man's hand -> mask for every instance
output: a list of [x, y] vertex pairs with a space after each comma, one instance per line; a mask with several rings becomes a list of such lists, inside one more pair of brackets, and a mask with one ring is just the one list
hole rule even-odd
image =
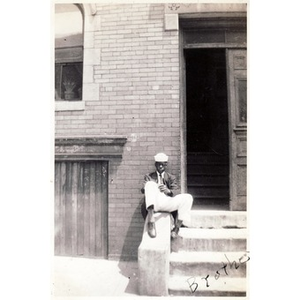
[[167, 188], [167, 186], [162, 184], [158, 186], [158, 187], [160, 191], [161, 192], [162, 192], [167, 195], [168, 195], [172, 192]]

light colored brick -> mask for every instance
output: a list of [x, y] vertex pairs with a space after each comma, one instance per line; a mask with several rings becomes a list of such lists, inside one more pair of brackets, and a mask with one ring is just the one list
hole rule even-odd
[[[110, 162], [109, 180], [113, 179], [113, 183], [109, 185], [109, 257], [120, 255], [125, 243], [129, 254], [135, 256], [141, 238], [143, 221], [139, 213], [134, 213], [142, 197], [140, 191], [143, 175], [153, 170], [153, 155], [162, 149], [169, 152], [171, 162], [170, 167], [172, 171], [179, 172], [179, 147], [180, 143], [179, 108], [179, 47], [178, 32], [165, 32], [163, 27], [164, 21], [164, 4], [153, 5], [145, 4], [121, 4], [115, 5], [97, 3], [97, 19], [92, 30], [86, 34], [86, 40], [84, 62], [84, 84], [83, 93], [86, 100], [84, 110], [76, 112], [64, 111], [56, 113], [56, 135], [102, 135], [106, 134], [127, 135], [128, 139], [124, 148], [122, 160], [118, 163]], [[119, 238], [121, 233], [127, 237], [125, 241]], [[160, 128], [162, 120], [166, 127]], [[131, 222], [131, 231], [127, 233]], [[161, 111], [166, 111], [167, 118]]]

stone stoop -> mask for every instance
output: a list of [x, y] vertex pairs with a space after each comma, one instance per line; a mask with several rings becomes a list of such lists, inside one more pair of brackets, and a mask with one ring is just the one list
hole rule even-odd
[[246, 212], [242, 211], [222, 211], [200, 210], [191, 210], [191, 221], [188, 227], [195, 228], [247, 228], [247, 216]]
[[170, 274], [168, 288], [170, 296], [213, 296], [217, 297], [228, 296], [233, 296], [242, 297], [246, 296], [247, 286], [247, 262], [250, 258], [250, 254], [247, 251], [247, 235], [246, 212], [208, 211], [193, 211], [191, 223], [195, 228], [181, 228], [177, 239], [171, 241], [170, 267]]
[[142, 240], [138, 249], [139, 293], [140, 295], [149, 296], [168, 296], [168, 287], [169, 269], [170, 265], [169, 261], [170, 255], [170, 232], [172, 224], [171, 221], [171, 215], [168, 213], [154, 213], [157, 234], [156, 238], [150, 238], [147, 231], [148, 215], [145, 221]]

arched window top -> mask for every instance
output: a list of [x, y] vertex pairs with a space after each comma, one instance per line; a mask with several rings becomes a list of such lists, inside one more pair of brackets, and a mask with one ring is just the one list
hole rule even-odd
[[58, 48], [72, 47], [79, 46], [83, 46], [83, 18], [82, 13], [78, 5], [74, 4], [55, 4], [55, 47]]
[[56, 101], [75, 101], [82, 100], [82, 89], [83, 67], [83, 15], [80, 6], [75, 4], [56, 4], [55, 7], [55, 97]]

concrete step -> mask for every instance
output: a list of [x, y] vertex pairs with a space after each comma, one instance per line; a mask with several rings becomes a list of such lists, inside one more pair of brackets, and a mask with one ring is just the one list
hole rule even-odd
[[205, 177], [213, 177], [224, 176], [228, 176], [228, 170], [226, 170], [222, 168], [222, 170], [213, 170], [213, 169], [209, 167], [207, 168], [200, 168], [196, 170], [193, 170], [189, 171], [188, 169], [188, 176], [193, 176], [193, 177], [197, 176], [198, 178]]
[[221, 276], [217, 279], [212, 275], [208, 274], [204, 274], [197, 277], [185, 276], [170, 276], [169, 281], [169, 296], [213, 296], [217, 297], [228, 296], [234, 296], [245, 297], [247, 288], [247, 278], [232, 278], [226, 275], [225, 276]]
[[221, 174], [225, 174], [229, 172], [229, 168], [228, 164], [224, 163], [194, 163], [187, 165], [187, 170], [188, 174], [200, 174], [204, 173]]
[[188, 188], [188, 193], [192, 194], [192, 195], [197, 197], [197, 195], [202, 196], [227, 196], [225, 197], [229, 198], [229, 187], [225, 185], [215, 185], [209, 184], [211, 185], [204, 185], [201, 184], [197, 185], [192, 185], [194, 186], [189, 185]]
[[197, 276], [205, 274], [211, 274], [215, 275], [219, 274], [221, 276], [227, 275], [234, 278], [241, 277], [246, 277], [246, 265], [249, 258], [246, 252], [191, 252], [179, 251], [178, 253], [172, 252], [170, 256], [170, 275], [191, 276]]
[[227, 196], [205, 196], [192, 194], [194, 199], [192, 209], [203, 209], [207, 206], [207, 210], [229, 210], [229, 195]]
[[201, 152], [203, 153], [189, 153], [187, 157], [187, 162], [188, 164], [203, 163], [228, 163], [229, 160], [228, 155], [218, 155], [214, 153], [210, 152], [206, 153]]
[[195, 210], [204, 210], [208, 211], [213, 210], [220, 211], [229, 210], [229, 204], [227, 201], [223, 200], [224, 201], [219, 201], [218, 203], [209, 201], [203, 202], [205, 201], [194, 201], [192, 209]]
[[225, 211], [205, 210], [207, 211], [199, 210], [191, 210], [191, 220], [190, 227], [195, 228], [247, 228], [247, 212], [243, 211]]
[[247, 247], [247, 229], [211, 229], [189, 228], [181, 228], [178, 237], [171, 242], [171, 249], [173, 252], [184, 251], [188, 251], [192, 252], [199, 251], [220, 251], [224, 252], [239, 251], [246, 251]]
[[187, 184], [189, 188], [190, 185], [197, 184], [229, 184], [228, 174], [221, 175], [219, 174], [211, 175], [213, 174], [189, 174], [188, 172], [187, 177]]

